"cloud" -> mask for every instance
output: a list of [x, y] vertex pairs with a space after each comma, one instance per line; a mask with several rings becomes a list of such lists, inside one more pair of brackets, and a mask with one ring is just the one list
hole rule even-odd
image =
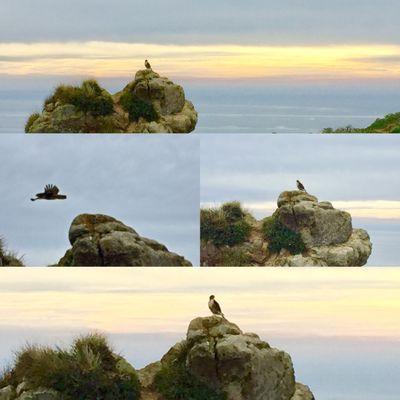
[[205, 43], [278, 44], [394, 43], [399, 43], [398, 16], [399, 6], [397, 0], [382, 0], [378, 2], [371, 0], [355, 1], [338, 0], [322, 3], [317, 0], [287, 0], [279, 2], [256, 0], [249, 2], [226, 0], [220, 1], [172, 0], [168, 2], [161, 0], [116, 0], [111, 4], [105, 0], [88, 0], [84, 2], [73, 0], [67, 2], [47, 0], [37, 0], [33, 2], [29, 0], [3, 0], [0, 16], [0, 36], [3, 41], [25, 41], [27, 37], [31, 41], [63, 40], [106, 40], [144, 42], [148, 43], [155, 42], [171, 44]]

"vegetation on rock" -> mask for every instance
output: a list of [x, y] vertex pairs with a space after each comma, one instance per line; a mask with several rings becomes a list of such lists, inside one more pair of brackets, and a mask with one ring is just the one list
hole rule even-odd
[[113, 101], [112, 97], [105, 89], [101, 88], [96, 80], [85, 80], [80, 87], [61, 85], [57, 87], [53, 95], [46, 99], [45, 106], [51, 104], [55, 105], [58, 102], [62, 104], [70, 104], [75, 106], [80, 111], [86, 113], [90, 113], [94, 116], [103, 116], [110, 115], [113, 111]]
[[186, 364], [187, 352], [188, 350], [185, 345], [174, 360], [170, 362], [163, 363], [160, 371], [156, 374], [154, 384], [159, 393], [167, 400], [226, 400], [226, 395], [218, 392], [208, 387], [202, 382], [188, 371]]
[[226, 245], [227, 246], [233, 246], [245, 242], [249, 235], [251, 230], [251, 225], [246, 221], [244, 212], [239, 202], [225, 203], [221, 208], [201, 209], [200, 218], [201, 240], [207, 242], [209, 241], [218, 247]]
[[6, 249], [5, 241], [1, 236], [0, 239], [0, 266], [24, 266], [23, 261], [23, 257], [17, 255], [17, 253], [10, 251]]
[[121, 95], [120, 102], [124, 110], [128, 112], [130, 121], [137, 121], [141, 118], [143, 118], [149, 122], [158, 120], [158, 116], [152, 104], [143, 100], [136, 96], [132, 91], [126, 91]]
[[268, 248], [271, 253], [279, 253], [283, 249], [289, 250], [291, 254], [299, 254], [303, 252], [306, 248], [304, 243], [299, 233], [291, 230], [281, 223], [275, 215], [271, 215], [273, 216], [268, 217], [263, 220], [262, 229], [266, 239], [268, 240]]
[[45, 388], [55, 390], [66, 400], [110, 400], [114, 399], [129, 400], [140, 399], [140, 383], [135, 370], [121, 357], [113, 353], [107, 341], [103, 336], [95, 334], [76, 339], [69, 350], [36, 346], [27, 346], [16, 354], [15, 364], [13, 368], [5, 371], [0, 379], [0, 387], [11, 385], [16, 388], [22, 382], [27, 382], [30, 389]]
[[331, 128], [325, 128], [322, 133], [400, 133], [400, 112], [386, 115], [384, 118], [379, 118], [369, 126], [365, 128], [356, 128], [351, 125], [346, 126], [335, 129]]

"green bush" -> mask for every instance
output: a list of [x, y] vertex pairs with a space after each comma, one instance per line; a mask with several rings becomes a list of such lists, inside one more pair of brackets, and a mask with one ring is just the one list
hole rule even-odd
[[240, 220], [244, 218], [244, 213], [241, 207], [241, 206], [240, 202], [236, 201], [232, 202], [230, 202], [223, 204], [221, 208], [223, 213], [228, 221], [231, 222], [235, 222]]
[[69, 400], [110, 400], [114, 399], [129, 400], [139, 399], [140, 393], [140, 386], [138, 378], [134, 370], [123, 374], [118, 367], [119, 357], [114, 354], [103, 336], [97, 334], [93, 334], [75, 340], [69, 351], [58, 348], [54, 349], [48, 347], [28, 346], [16, 354], [15, 367], [3, 378], [16, 385], [26, 379], [33, 388], [43, 387], [55, 390], [62, 394], [63, 398]]
[[25, 132], [28, 133], [30, 129], [33, 124], [40, 116], [40, 114], [38, 113], [33, 113], [28, 119], [28, 120], [25, 125]]
[[125, 91], [122, 95], [120, 99], [120, 103], [125, 110], [129, 113], [129, 117], [130, 121], [137, 121], [141, 117], [148, 121], [155, 121], [159, 118], [152, 104], [145, 101], [141, 99], [134, 95], [133, 91]]
[[299, 254], [305, 251], [305, 246], [300, 234], [296, 232], [289, 229], [281, 223], [275, 215], [267, 218], [263, 221], [262, 229], [266, 239], [267, 239], [269, 244], [268, 246], [269, 250], [273, 253], [278, 253], [282, 249], [287, 249], [292, 254]]
[[[200, 229], [201, 239], [205, 241], [210, 241], [215, 245], [219, 247], [224, 245], [231, 246], [242, 243], [247, 240], [251, 230], [250, 224], [244, 218], [244, 212], [241, 208], [240, 203], [226, 203], [229, 205], [224, 209], [225, 204], [219, 209], [202, 209], [200, 213]], [[240, 211], [240, 218], [239, 215], [238, 208]]]
[[164, 363], [160, 371], [156, 374], [155, 381], [155, 385], [160, 394], [167, 400], [225, 400], [226, 396], [208, 387], [191, 374], [186, 367], [187, 348], [184, 348], [173, 362]]
[[17, 253], [7, 250], [6, 247], [4, 239], [0, 236], [0, 266], [6, 266], [17, 267], [24, 266], [23, 261], [23, 257], [18, 255]]
[[111, 95], [99, 86], [95, 80], [85, 80], [80, 87], [61, 85], [57, 87], [53, 95], [45, 100], [45, 106], [50, 103], [60, 102], [62, 104], [72, 104], [80, 111], [91, 114], [96, 117], [110, 115], [113, 111], [114, 104]]

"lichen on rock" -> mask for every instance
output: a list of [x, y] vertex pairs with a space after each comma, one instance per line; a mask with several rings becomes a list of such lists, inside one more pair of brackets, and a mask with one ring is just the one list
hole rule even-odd
[[69, 240], [72, 246], [59, 261], [58, 266], [191, 266], [191, 263], [181, 256], [168, 250], [166, 246], [154, 240], [142, 237], [132, 228], [126, 225], [112, 217], [100, 214], [81, 214], [74, 219], [69, 230]]

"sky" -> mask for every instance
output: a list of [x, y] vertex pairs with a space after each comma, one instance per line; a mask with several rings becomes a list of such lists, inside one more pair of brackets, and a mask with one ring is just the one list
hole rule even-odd
[[321, 201], [330, 201], [337, 208], [350, 212], [353, 218], [353, 227], [366, 229], [370, 234], [373, 245], [373, 250], [368, 265], [399, 265], [398, 240], [400, 232], [400, 187], [398, 183], [400, 172], [400, 141], [398, 136], [373, 135], [293, 135], [289, 137], [277, 135], [235, 135], [235, 140], [227, 140], [226, 135], [207, 135], [201, 139], [201, 186], [200, 191], [201, 205], [205, 207], [217, 206], [224, 202], [238, 200], [258, 219], [271, 215], [276, 208], [276, 202], [281, 192], [296, 189], [296, 180], [299, 179], [305, 186], [308, 192], [316, 196]]
[[[154, 239], [166, 245], [170, 251], [183, 255], [194, 264], [198, 264], [199, 154], [197, 136], [175, 135], [140, 136], [134, 135], [10, 135], [1, 135], [0, 146], [1, 160], [0, 177], [2, 218], [0, 236], [4, 237], [8, 248], [24, 256], [25, 265], [43, 266], [56, 263], [70, 246], [68, 232], [72, 220], [81, 213], [97, 213], [109, 215], [132, 227], [142, 236]], [[68, 198], [64, 201], [43, 201], [31, 202], [30, 198], [42, 191], [46, 184], [55, 184]]]
[[396, 0], [373, 1], [335, 0], [322, 4], [317, 0], [286, 0], [281, 2], [254, 0], [247, 2], [227, 0], [219, 1], [172, 0], [167, 3], [162, 0], [115, 0], [112, 6], [106, 0], [68, 1], [37, 0], [33, 3], [29, 0], [2, 0], [0, 7], [0, 76], [93, 75], [99, 77], [127, 76], [140, 66], [145, 58], [152, 59], [155, 69], [175, 77], [195, 79], [295, 79], [303, 81], [348, 79], [397, 80], [400, 72], [400, 48], [398, 16], [400, 5]]
[[399, 354], [400, 270], [395, 268], [379, 269], [317, 269], [313, 268], [291, 269], [229, 269], [204, 268], [200, 269], [161, 268], [121, 269], [2, 269], [0, 284], [0, 365], [12, 362], [13, 352], [26, 342], [56, 345], [68, 345], [74, 336], [94, 331], [106, 333], [116, 351], [124, 355], [137, 369], [157, 360], [174, 344], [185, 337], [187, 326], [194, 317], [210, 315], [207, 304], [209, 294], [215, 295], [228, 319], [237, 324], [246, 332], [255, 332], [273, 346], [289, 352], [293, 360], [297, 380], [309, 385], [319, 400], [394, 400], [398, 394], [396, 379], [400, 371], [398, 361]]

